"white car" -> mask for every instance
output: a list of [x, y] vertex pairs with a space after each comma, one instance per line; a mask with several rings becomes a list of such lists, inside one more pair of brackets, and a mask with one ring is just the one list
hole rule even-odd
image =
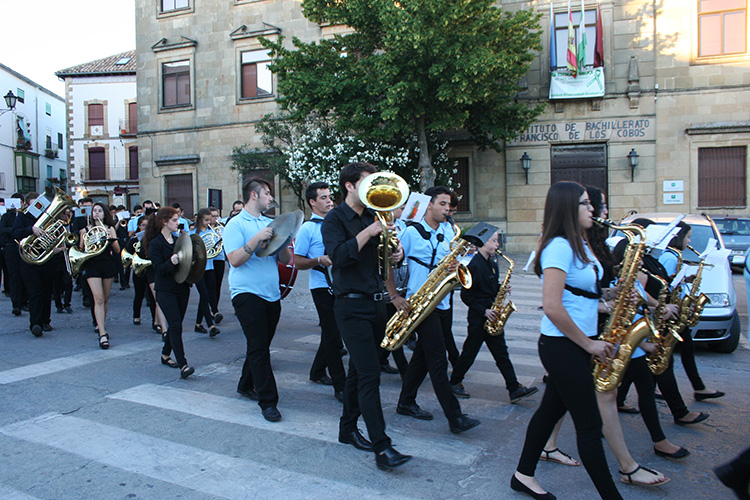
[[[737, 297], [733, 281], [730, 260], [722, 261], [722, 265], [704, 268], [699, 291], [706, 294], [710, 300], [703, 310], [699, 324], [690, 330], [695, 342], [708, 342], [710, 348], [718, 352], [731, 353], [737, 348], [741, 332], [740, 318], [736, 310]], [[709, 216], [689, 214], [682, 220], [692, 227], [691, 246], [699, 252], [703, 252], [710, 238], [715, 239], [720, 250], [725, 248], [720, 232]], [[620, 224], [625, 224], [638, 218], [646, 218], [660, 225], [666, 226], [681, 214], [673, 213], [640, 213], [627, 216]], [[699, 257], [691, 250], [684, 250], [683, 260], [697, 262]], [[655, 251], [651, 254], [658, 258], [661, 252]]]

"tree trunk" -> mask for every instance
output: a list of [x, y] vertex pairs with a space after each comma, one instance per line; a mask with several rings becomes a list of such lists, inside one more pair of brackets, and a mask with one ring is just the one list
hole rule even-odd
[[432, 165], [427, 139], [425, 122], [424, 117], [420, 117], [417, 121], [417, 129], [419, 152], [419, 161], [418, 163], [421, 174], [420, 187], [423, 192], [428, 188], [434, 186], [436, 177], [436, 172]]

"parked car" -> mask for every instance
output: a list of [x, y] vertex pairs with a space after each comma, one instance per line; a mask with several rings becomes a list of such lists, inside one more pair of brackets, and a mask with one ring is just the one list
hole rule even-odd
[[[722, 260], [720, 265], [704, 268], [700, 290], [707, 295], [711, 302], [707, 304], [701, 315], [700, 322], [692, 329], [691, 334], [696, 342], [708, 343], [710, 348], [718, 352], [730, 353], [737, 349], [741, 332], [740, 318], [736, 309], [737, 297], [734, 286], [731, 267], [728, 260]], [[704, 251], [710, 238], [716, 240], [719, 249], [725, 249], [724, 241], [716, 225], [708, 215], [687, 214], [683, 220], [692, 227], [691, 246], [700, 252]], [[681, 214], [673, 213], [640, 213], [627, 216], [620, 224], [625, 224], [637, 218], [647, 218], [658, 224], [666, 226]], [[689, 250], [684, 250], [683, 260], [697, 262], [699, 256]], [[653, 255], [658, 258], [661, 252], [654, 250]]]
[[730, 260], [733, 267], [742, 268], [745, 264], [745, 253], [750, 247], [750, 217], [736, 216], [718, 216], [712, 217], [721, 234], [727, 249], [731, 249]]

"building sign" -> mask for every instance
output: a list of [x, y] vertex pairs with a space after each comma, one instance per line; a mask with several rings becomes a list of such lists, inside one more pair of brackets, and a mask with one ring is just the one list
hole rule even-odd
[[663, 192], [680, 192], [684, 190], [684, 184], [682, 180], [673, 180], [669, 181], [663, 181]]
[[652, 116], [637, 118], [613, 118], [598, 120], [566, 122], [539, 123], [533, 124], [509, 143], [510, 146], [533, 145], [546, 145], [550, 143], [591, 142], [593, 141], [600, 142], [612, 140], [619, 142], [639, 142], [655, 140], [655, 120]]
[[671, 193], [663, 193], [663, 204], [667, 205], [670, 204], [684, 204], [684, 196], [682, 192], [675, 192]]
[[573, 99], [599, 97], [605, 96], [605, 81], [603, 67], [598, 67], [590, 70], [582, 71], [578, 73], [577, 77], [573, 77], [568, 71], [555, 71], [551, 72], [549, 99]]

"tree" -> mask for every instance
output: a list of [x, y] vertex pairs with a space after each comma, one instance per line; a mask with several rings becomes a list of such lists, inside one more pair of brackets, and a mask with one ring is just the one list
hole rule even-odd
[[388, 142], [404, 135], [417, 137], [422, 190], [433, 185], [436, 173], [432, 164], [428, 136], [451, 130], [466, 130], [477, 145], [501, 151], [503, 143], [528, 126], [543, 109], [542, 105], [530, 106], [517, 100], [518, 84], [541, 47], [539, 17], [531, 11], [504, 12], [493, 5], [493, 0], [303, 0], [303, 14], [313, 22], [347, 25], [355, 32], [311, 43], [292, 38], [293, 50], [284, 46], [283, 38], [276, 42], [260, 39], [275, 57], [270, 69], [278, 75], [279, 105], [295, 120], [301, 120], [313, 113], [326, 117], [335, 117], [335, 123], [344, 130], [356, 131], [361, 137]]

